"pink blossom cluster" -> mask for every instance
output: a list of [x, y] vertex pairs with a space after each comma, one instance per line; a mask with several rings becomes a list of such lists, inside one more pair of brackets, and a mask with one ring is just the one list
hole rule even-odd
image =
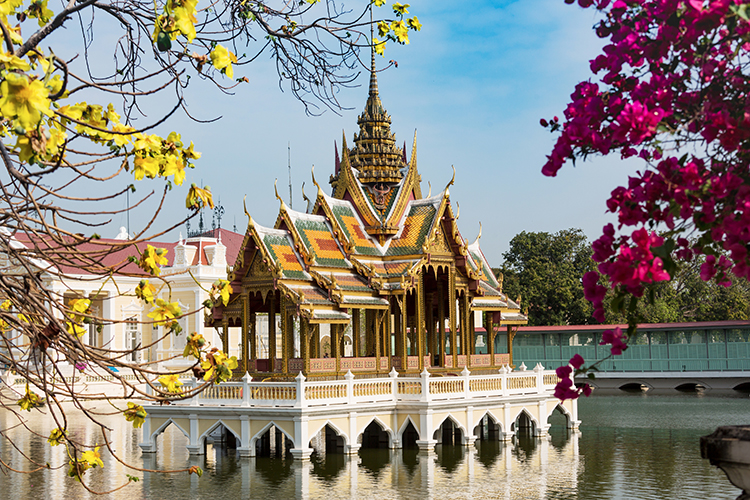
[[[606, 207], [618, 216], [617, 236], [614, 225], [605, 226], [602, 236], [592, 244], [599, 273], [587, 273], [583, 278], [585, 297], [593, 303], [595, 319], [604, 322], [604, 297], [609, 286], [619, 293], [640, 297], [649, 284], [670, 279], [667, 270], [674, 260], [690, 261], [698, 255], [706, 255], [700, 278], [728, 285], [728, 273], [750, 278], [750, 65], [750, 9], [745, 0], [577, 0], [581, 8], [596, 7], [604, 16], [595, 28], [597, 35], [608, 40], [601, 53], [589, 63], [595, 78], [577, 84], [561, 120], [541, 123], [560, 135], [542, 170], [545, 175], [554, 176], [568, 160], [595, 154], [619, 153], [622, 158], [637, 156], [644, 161], [644, 168], [630, 176], [626, 185], [613, 189]], [[602, 341], [612, 346], [612, 354], [619, 354], [625, 345], [621, 330], [606, 331]], [[558, 395], [573, 397], [574, 387], [565, 381]], [[667, 227], [666, 241], [645, 227]]]
[[569, 365], [560, 367], [556, 369], [556, 374], [560, 380], [555, 386], [554, 396], [561, 400], [576, 399], [582, 394], [589, 396], [592, 390], [589, 384], [583, 384], [580, 388], [576, 387], [573, 381], [573, 369], [578, 370], [582, 367], [584, 360], [580, 355], [576, 354], [570, 360]]
[[[638, 228], [629, 235], [616, 237], [614, 226], [606, 226], [602, 237], [593, 243], [594, 257], [610, 285], [639, 297], [647, 284], [669, 279], [662, 259], [690, 260], [700, 253], [707, 256], [700, 276], [727, 284], [726, 272], [750, 278], [750, 130], [750, 75], [746, 69], [750, 50], [750, 8], [741, 0], [579, 0], [579, 6], [599, 9], [605, 16], [596, 27], [598, 36], [609, 39], [601, 54], [591, 61], [590, 68], [599, 81], [586, 81], [577, 85], [561, 121], [546, 124], [561, 133], [543, 168], [543, 174], [554, 177], [566, 161], [593, 153], [608, 154], [618, 151], [622, 157], [639, 156], [644, 160], [644, 169], [630, 176], [626, 185], [613, 190], [607, 203], [608, 210], [618, 215], [618, 231], [629, 225]], [[595, 316], [602, 321], [603, 286], [592, 276], [585, 276], [584, 283], [587, 298], [595, 304]], [[643, 227], [660, 223], [671, 231], [668, 255], [655, 256], [651, 250], [665, 242]], [[679, 235], [685, 232], [693, 233], [692, 243]]]

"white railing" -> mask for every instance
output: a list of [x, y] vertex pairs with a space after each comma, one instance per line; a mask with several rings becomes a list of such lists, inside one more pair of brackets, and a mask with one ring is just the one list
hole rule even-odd
[[[175, 402], [176, 405], [184, 405], [266, 407], [282, 407], [297, 408], [382, 402], [417, 401], [423, 402], [464, 399], [482, 399], [498, 397], [511, 397], [527, 395], [551, 394], [558, 379], [554, 371], [545, 371], [539, 363], [534, 369], [527, 371], [523, 365], [520, 370], [514, 371], [507, 367], [501, 368], [498, 374], [472, 376], [466, 367], [459, 376], [431, 376], [425, 369], [419, 377], [403, 378], [394, 370], [385, 378], [356, 380], [351, 371], [345, 375], [344, 380], [308, 382], [302, 374], [298, 375], [294, 382], [254, 382], [248, 374], [240, 381], [227, 382], [207, 388], [191, 399]], [[196, 387], [196, 380], [184, 382], [183, 389], [187, 391]]]

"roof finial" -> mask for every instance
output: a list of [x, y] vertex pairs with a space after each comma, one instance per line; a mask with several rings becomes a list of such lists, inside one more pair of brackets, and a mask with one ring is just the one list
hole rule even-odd
[[369, 92], [370, 96], [378, 95], [378, 89], [376, 73], [375, 50], [374, 27], [372, 4], [370, 6], [370, 17], [371, 39], [370, 37], [371, 45], [371, 68], [370, 70], [371, 74]]
[[276, 198], [280, 201], [281, 207], [283, 209], [287, 208], [286, 207], [284, 202], [283, 199], [279, 196], [277, 188], [277, 183], [278, 179], [275, 179], [274, 184], [275, 194]]

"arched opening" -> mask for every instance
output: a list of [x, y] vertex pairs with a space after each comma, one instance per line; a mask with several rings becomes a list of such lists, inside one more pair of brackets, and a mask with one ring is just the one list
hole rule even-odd
[[703, 392], [706, 388], [705, 386], [699, 383], [695, 382], [689, 382], [678, 385], [675, 389], [678, 391], [686, 393], [699, 393]]
[[255, 444], [256, 450], [256, 457], [284, 457], [288, 454], [290, 454], [289, 450], [294, 447], [292, 441], [277, 427], [272, 425], [257, 439]]
[[236, 453], [239, 441], [233, 432], [220, 422], [212, 429], [207, 432], [204, 436], [202, 444], [206, 456], [214, 456], [215, 459], [221, 456], [225, 456]]
[[310, 458], [312, 466], [312, 473], [317, 476], [327, 481], [332, 480], [340, 474], [346, 463], [346, 458], [344, 454], [345, 441], [331, 425], [326, 424], [310, 441], [309, 446], [315, 450]]
[[535, 428], [536, 426], [534, 422], [526, 411], [522, 411], [518, 416], [512, 425], [511, 428], [515, 433], [516, 436], [535, 436]]
[[570, 416], [566, 413], [561, 405], [557, 405], [550, 415], [547, 420], [549, 427], [548, 431], [550, 435], [553, 446], [561, 448], [566, 444], [569, 439], [571, 434], [570, 423]]
[[373, 420], [364, 430], [361, 436], [361, 448], [366, 449], [384, 449], [389, 448], [389, 437], [387, 432], [377, 421]]
[[345, 439], [339, 435], [335, 429], [327, 424], [309, 441], [309, 446], [315, 450], [314, 452], [320, 455], [335, 454], [344, 454]]
[[750, 382], [743, 382], [733, 387], [733, 390], [744, 393], [750, 393]]
[[434, 433], [433, 437], [439, 445], [449, 446], [460, 445], [463, 443], [463, 433], [460, 427], [450, 418], [446, 418], [440, 426]]
[[475, 427], [472, 434], [480, 441], [486, 442], [491, 441], [499, 441], [501, 433], [501, 426], [490, 413], [486, 413]]
[[407, 424], [402, 433], [401, 442], [403, 448], [408, 449], [418, 449], [417, 441], [419, 440], [419, 434], [410, 419]]
[[637, 393], [646, 391], [649, 389], [646, 385], [639, 382], [630, 382], [619, 386], [619, 389], [625, 392]]
[[176, 424], [170, 420], [164, 426], [161, 430], [157, 431], [154, 441], [156, 444], [156, 449], [160, 452], [156, 454], [159, 458], [165, 460], [164, 465], [171, 464], [173, 461], [180, 460], [182, 456], [187, 457], [189, 456], [188, 448], [189, 440], [182, 429]]

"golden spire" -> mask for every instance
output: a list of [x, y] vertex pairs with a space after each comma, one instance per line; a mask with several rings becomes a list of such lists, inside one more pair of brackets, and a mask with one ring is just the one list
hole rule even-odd
[[369, 94], [363, 113], [358, 117], [358, 124], [361, 130], [354, 137], [355, 144], [350, 153], [351, 166], [357, 169], [359, 182], [368, 183], [398, 183], [403, 177], [402, 169], [406, 167], [403, 157], [403, 150], [395, 145], [395, 135], [390, 131], [391, 118], [385, 110], [380, 99], [378, 87], [374, 47], [371, 47], [371, 60]]

